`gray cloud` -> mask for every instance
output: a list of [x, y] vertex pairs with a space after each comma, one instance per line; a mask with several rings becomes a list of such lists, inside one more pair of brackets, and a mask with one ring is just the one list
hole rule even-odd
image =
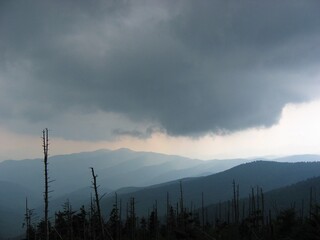
[[[209, 132], [230, 132], [257, 126], [269, 126], [277, 122], [281, 110], [286, 103], [307, 101], [318, 96], [320, 52], [319, 44], [320, 6], [319, 1], [173, 1], [89, 1], [37, 1], [2, 1], [0, 9], [0, 50], [4, 53], [0, 58], [0, 101], [1, 123], [19, 131], [23, 130], [26, 124], [30, 132], [45, 124], [64, 129], [73, 129], [68, 135], [78, 139], [94, 139], [97, 131], [101, 133], [100, 139], [124, 134], [139, 137], [151, 136], [146, 129], [154, 125], [172, 135], [196, 136]], [[116, 123], [106, 122], [104, 127], [100, 119], [88, 126], [84, 120], [74, 124], [81, 114], [94, 116], [99, 111], [120, 115], [123, 120]], [[75, 125], [84, 133], [78, 135]], [[92, 130], [97, 124], [100, 130]], [[69, 113], [75, 113], [74, 120]], [[64, 130], [59, 135], [64, 136]]]
[[128, 136], [136, 138], [143, 139], [151, 137], [153, 133], [158, 132], [162, 132], [162, 130], [160, 129], [154, 128], [152, 127], [148, 127], [145, 131], [136, 130], [132, 130], [114, 129], [112, 132], [115, 137], [117, 137]]

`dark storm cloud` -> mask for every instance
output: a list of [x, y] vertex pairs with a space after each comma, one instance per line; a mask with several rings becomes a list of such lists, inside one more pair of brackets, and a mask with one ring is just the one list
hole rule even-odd
[[[119, 114], [131, 121], [132, 127], [106, 123], [105, 129], [111, 129], [110, 135], [129, 135], [137, 137], [149, 137], [147, 128], [157, 123], [159, 129], [165, 129], [169, 134], [194, 136], [210, 132], [221, 133], [259, 126], [269, 126], [277, 122], [281, 110], [286, 103], [306, 101], [316, 97], [315, 93], [319, 86], [319, 74], [320, 52], [318, 45], [320, 38], [320, 5], [317, 1], [110, 1], [1, 1], [0, 26], [1, 71], [0, 76], [1, 97], [0, 110], [3, 123], [14, 119], [24, 119], [34, 126], [36, 122], [51, 124], [57, 118], [63, 123], [63, 116], [72, 112], [94, 115], [98, 111]], [[151, 123], [143, 129], [134, 126], [142, 121]]]
[[152, 134], [156, 132], [161, 132], [161, 130], [156, 128], [148, 127], [145, 131], [133, 130], [113, 129], [112, 134], [116, 137], [127, 136], [131, 136], [131, 137], [143, 139], [151, 137]]

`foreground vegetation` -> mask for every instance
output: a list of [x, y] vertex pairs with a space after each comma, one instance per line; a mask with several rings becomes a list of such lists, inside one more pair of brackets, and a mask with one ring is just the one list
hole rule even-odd
[[[230, 201], [217, 204], [213, 218], [206, 208], [190, 209], [184, 207], [182, 187], [180, 201], [174, 205], [169, 203], [169, 196], [167, 196], [167, 213], [163, 216], [158, 216], [157, 201], [147, 216], [143, 217], [138, 217], [135, 212], [135, 199], [133, 198], [124, 206], [115, 193], [114, 205], [106, 222], [102, 217], [98, 210], [99, 199], [93, 197], [90, 206], [86, 209], [83, 205], [79, 210], [74, 211], [69, 201], [65, 203], [61, 210], [55, 213], [54, 219], [49, 222], [49, 239], [80, 240], [100, 240], [104, 239], [117, 240], [125, 240], [172, 239], [217, 239], [225, 240], [244, 239], [248, 240], [281, 239], [320, 239], [320, 207], [311, 197], [307, 211], [297, 208], [293, 205], [289, 208], [281, 210], [275, 215], [273, 210], [264, 210], [264, 199], [262, 190], [258, 188], [256, 192], [252, 188], [252, 193], [248, 199], [239, 200], [237, 190], [234, 186], [234, 197]], [[26, 209], [26, 240], [45, 239], [46, 228], [44, 219], [36, 224], [32, 224], [32, 210]]]

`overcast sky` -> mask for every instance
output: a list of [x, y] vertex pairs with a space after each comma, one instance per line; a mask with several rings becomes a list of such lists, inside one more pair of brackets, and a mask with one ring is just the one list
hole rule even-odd
[[[230, 157], [306, 153], [320, 153], [320, 137], [315, 119], [320, 118], [320, 13], [320, 2], [295, 0], [269, 1], [208, 0], [200, 1], [104, 0], [80, 0], [34, 1], [3, 0], [0, 4], [0, 159], [41, 156], [41, 130], [48, 126], [52, 140], [53, 154], [107, 148], [127, 147], [132, 149], [165, 152], [200, 158]], [[296, 129], [300, 129], [301, 135], [289, 135]]]

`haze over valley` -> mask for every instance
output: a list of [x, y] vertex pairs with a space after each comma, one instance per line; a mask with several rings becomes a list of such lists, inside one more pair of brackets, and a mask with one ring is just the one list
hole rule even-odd
[[[170, 155], [147, 152], [137, 152], [128, 149], [102, 150], [64, 155], [53, 156], [49, 158], [50, 183], [50, 199], [51, 219], [53, 219], [53, 213], [62, 210], [62, 206], [69, 201], [74, 209], [78, 209], [83, 205], [88, 209], [90, 205], [90, 197], [93, 193], [90, 167], [94, 168], [98, 178], [100, 195], [106, 194], [102, 199], [103, 214], [106, 219], [111, 211], [116, 193], [123, 203], [129, 202], [133, 197], [137, 203], [136, 208], [136, 214], [140, 217], [148, 215], [157, 200], [159, 216], [166, 216], [166, 197], [169, 193], [171, 203], [180, 202], [180, 184], [182, 184], [186, 205], [192, 203], [195, 208], [201, 206], [201, 195], [205, 195], [205, 204], [209, 210], [211, 205], [231, 199], [233, 195], [232, 184], [234, 180], [241, 187], [240, 198], [244, 198], [249, 195], [252, 187], [260, 187], [266, 192], [284, 187], [319, 176], [320, 168], [320, 155], [299, 155], [282, 158], [271, 159], [244, 159], [212, 160], [206, 161]], [[1, 233], [3, 237], [14, 237], [18, 233], [23, 234], [22, 224], [25, 208], [25, 201], [27, 197], [30, 208], [34, 209], [34, 219], [40, 219], [43, 215], [43, 159], [16, 160], [8, 160], [0, 163], [0, 180], [1, 190], [0, 210], [5, 221], [0, 222]], [[308, 200], [304, 192], [310, 189], [302, 189], [294, 193], [297, 199], [291, 198], [281, 204], [282, 208], [288, 207], [295, 201]], [[274, 194], [270, 201], [266, 201], [266, 205], [271, 206], [274, 201], [283, 201], [282, 195]], [[310, 185], [318, 192], [317, 181]]]

